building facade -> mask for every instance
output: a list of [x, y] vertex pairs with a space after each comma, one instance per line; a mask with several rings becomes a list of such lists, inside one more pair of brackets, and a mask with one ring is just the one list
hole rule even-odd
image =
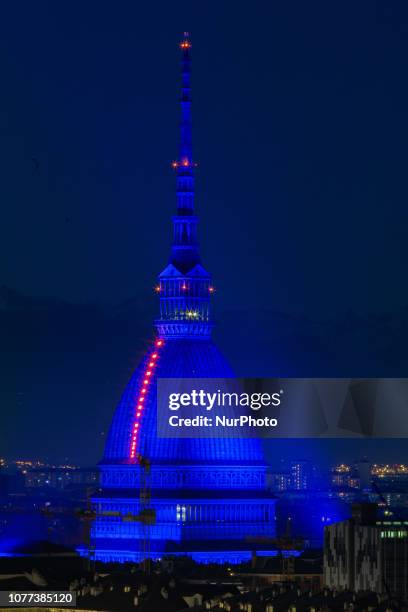
[[324, 582], [329, 588], [348, 589], [356, 592], [369, 590], [374, 592], [408, 599], [408, 521], [377, 521], [375, 515], [375, 505], [369, 504], [355, 504], [352, 518], [325, 527], [324, 560]]
[[158, 278], [156, 289], [160, 304], [160, 314], [155, 323], [156, 335], [142, 362], [131, 377], [114, 415], [100, 468], [102, 492], [93, 501], [96, 516], [92, 531], [92, 544], [97, 559], [108, 561], [141, 560], [147, 556], [156, 559], [168, 554], [188, 554], [200, 561], [238, 562], [251, 557], [251, 538], [272, 538], [275, 534], [275, 501], [265, 488], [265, 463], [259, 440], [243, 438], [171, 439], [158, 438], [156, 430], [156, 383], [158, 378], [226, 378], [234, 376], [231, 368], [211, 339], [212, 322], [210, 308], [211, 298], [215, 290], [209, 273], [202, 264], [197, 239], [197, 218], [194, 205], [194, 179], [195, 165], [192, 154], [190, 62], [191, 42], [186, 34], [181, 44], [182, 68], [180, 143], [179, 157], [173, 164], [177, 182], [177, 212], [173, 219], [173, 242], [168, 263]]

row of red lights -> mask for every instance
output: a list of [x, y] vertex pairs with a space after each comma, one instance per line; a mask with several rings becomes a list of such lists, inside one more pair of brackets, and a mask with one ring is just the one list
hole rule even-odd
[[172, 167], [176, 169], [176, 168], [183, 167], [197, 167], [198, 164], [195, 162], [191, 162], [188, 158], [184, 158], [180, 161], [173, 161], [172, 163]]
[[145, 370], [142, 375], [142, 383], [136, 403], [135, 415], [132, 429], [132, 433], [130, 451], [130, 458], [135, 459], [139, 432], [140, 430], [141, 419], [148, 395], [149, 387], [150, 386], [153, 374], [158, 362], [160, 349], [164, 346], [164, 342], [161, 338], [155, 341], [155, 343], [152, 352], [146, 362]]
[[[155, 288], [155, 292], [158, 293], [159, 293], [162, 291], [162, 287], [159, 285], [158, 284]], [[215, 288], [214, 286], [209, 286], [208, 289], [209, 293], [214, 293], [216, 289]], [[185, 284], [183, 284], [181, 288], [185, 292], [188, 288], [189, 287]]]

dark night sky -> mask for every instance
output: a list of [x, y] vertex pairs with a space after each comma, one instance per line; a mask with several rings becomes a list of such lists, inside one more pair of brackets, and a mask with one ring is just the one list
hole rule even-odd
[[[104, 436], [120, 393], [150, 336], [156, 307], [151, 289], [167, 258], [175, 200], [171, 160], [177, 156], [179, 57], [177, 43], [183, 30], [191, 31], [193, 42], [195, 153], [199, 161], [197, 206], [201, 221], [202, 254], [218, 288], [215, 303], [217, 341], [240, 375], [367, 376], [406, 376], [408, 332], [407, 240], [408, 90], [408, 5], [404, 2], [175, 2], [89, 1], [0, 3], [0, 198], [2, 209], [0, 228], [1, 454], [92, 462], [100, 458]], [[320, 445], [329, 459], [350, 458], [366, 452], [378, 460], [408, 459], [408, 442]], [[306, 442], [301, 452], [311, 456], [316, 449]], [[289, 442], [275, 456], [293, 452]]]

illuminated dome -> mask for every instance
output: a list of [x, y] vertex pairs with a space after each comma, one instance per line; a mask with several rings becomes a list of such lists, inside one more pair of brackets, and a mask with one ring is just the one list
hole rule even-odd
[[[129, 462], [132, 458], [132, 445], [134, 425], [139, 423], [140, 432], [136, 436], [133, 456], [139, 454], [149, 459], [153, 464], [159, 463], [208, 462], [218, 461], [225, 462], [263, 462], [259, 440], [246, 438], [219, 438], [195, 439], [158, 438], [156, 431], [156, 378], [228, 378], [233, 376], [231, 369], [213, 342], [209, 339], [201, 340], [185, 338], [178, 340], [174, 339], [162, 340], [162, 345], [153, 347], [136, 370], [128, 384], [114, 415], [105, 450], [104, 462]], [[141, 404], [140, 416], [137, 420], [138, 402], [143, 388], [147, 389], [144, 400]], [[147, 372], [152, 373], [146, 377]]]

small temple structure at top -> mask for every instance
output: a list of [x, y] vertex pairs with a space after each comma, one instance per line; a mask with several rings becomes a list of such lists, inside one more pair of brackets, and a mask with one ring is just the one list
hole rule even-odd
[[[195, 213], [195, 164], [192, 150], [191, 79], [191, 40], [186, 32], [180, 44], [182, 66], [180, 140], [178, 159], [172, 163], [177, 177], [177, 210], [173, 220], [173, 240], [168, 264], [159, 275], [156, 290], [160, 303], [160, 313], [155, 323], [156, 335], [144, 358], [131, 377], [114, 414], [101, 463], [101, 492], [92, 499], [96, 517], [92, 528], [91, 541], [96, 559], [107, 561], [142, 561], [147, 557], [158, 559], [168, 555], [188, 555], [201, 562], [239, 562], [250, 559], [255, 541], [269, 541], [275, 536], [275, 500], [265, 489], [266, 466], [259, 440], [247, 438], [158, 438], [157, 433], [156, 400], [157, 378], [229, 378], [235, 375], [211, 338], [212, 324], [210, 304], [214, 289], [210, 275], [202, 264], [197, 237], [198, 218]], [[271, 554], [266, 544], [264, 554]]]

